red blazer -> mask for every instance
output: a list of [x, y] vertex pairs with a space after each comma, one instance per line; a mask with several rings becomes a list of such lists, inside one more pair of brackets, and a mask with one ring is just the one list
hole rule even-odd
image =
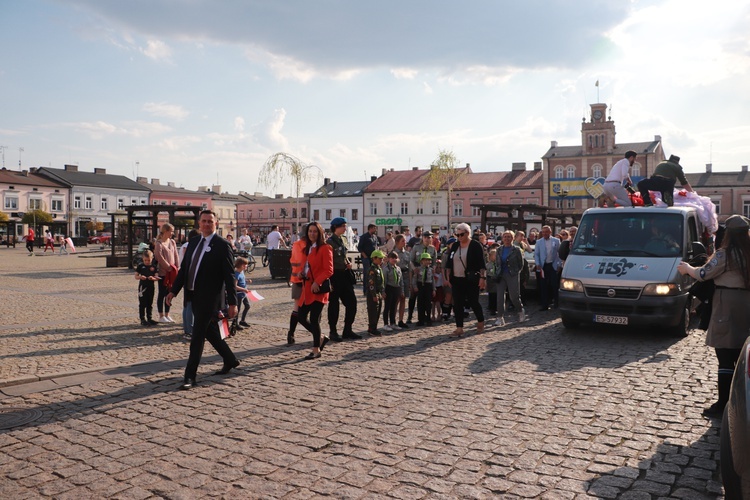
[[303, 292], [297, 302], [297, 306], [308, 305], [316, 301], [324, 304], [328, 303], [329, 293], [317, 294], [312, 293], [312, 282], [320, 284], [333, 275], [333, 251], [331, 245], [325, 244], [323, 246], [314, 248], [307, 257], [307, 261], [309, 268], [307, 279], [304, 281]]

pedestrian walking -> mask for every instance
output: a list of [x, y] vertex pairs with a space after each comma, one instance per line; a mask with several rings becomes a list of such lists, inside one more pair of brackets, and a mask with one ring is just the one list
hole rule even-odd
[[189, 356], [181, 389], [186, 390], [191, 389], [196, 383], [196, 377], [206, 339], [223, 358], [223, 366], [216, 374], [225, 374], [241, 364], [219, 333], [218, 316], [228, 300], [226, 316], [230, 319], [237, 315], [237, 299], [235, 293], [225, 293], [234, 289], [233, 255], [227, 241], [216, 234], [217, 215], [212, 211], [203, 209], [199, 217], [199, 225], [201, 237], [192, 239], [185, 254], [185, 262], [190, 264], [181, 267], [165, 301], [168, 306], [184, 287], [187, 301], [192, 303], [194, 319]]
[[234, 272], [235, 292], [237, 296], [237, 300], [238, 306], [241, 310], [233, 320], [233, 326], [235, 330], [241, 330], [245, 327], [251, 326], [245, 321], [250, 308], [250, 302], [247, 295], [249, 291], [247, 288], [248, 283], [252, 283], [252, 280], [246, 279], [245, 274], [249, 262], [247, 258], [243, 257], [236, 257], [234, 265]]
[[[183, 332], [184, 338], [188, 339], [192, 336], [193, 328], [193, 321], [194, 321], [191, 301], [183, 300], [182, 320], [183, 326]], [[185, 242], [181, 246], [178, 253], [180, 268], [184, 265], [184, 257], [191, 240], [201, 235], [196, 229], [191, 229], [189, 232]], [[187, 293], [183, 296], [186, 297]]]
[[506, 290], [514, 309], [518, 314], [519, 323], [527, 320], [521, 299], [520, 288], [520, 276], [525, 262], [520, 248], [514, 245], [514, 232], [506, 231], [501, 235], [502, 245], [495, 250], [494, 272], [490, 277], [497, 285], [497, 318], [494, 326], [505, 326], [504, 313], [505, 315]]
[[26, 248], [29, 253], [29, 256], [34, 256], [34, 244], [35, 234], [34, 229], [30, 226], [29, 226], [27, 235], [26, 240]]
[[46, 230], [45, 231], [45, 244], [44, 251], [42, 252], [46, 253], [48, 247], [50, 249], [53, 255], [55, 253], [54, 244], [54, 239], [52, 234], [50, 230], [48, 229]]
[[484, 313], [479, 301], [479, 290], [485, 288], [486, 276], [486, 271], [483, 247], [479, 241], [472, 239], [470, 226], [465, 223], [461, 223], [456, 226], [455, 234], [459, 240], [450, 247], [446, 264], [446, 277], [452, 288], [455, 315], [456, 319], [456, 328], [450, 336], [459, 337], [464, 334], [464, 307], [465, 303], [475, 313], [477, 321], [477, 333], [482, 333], [484, 329]]

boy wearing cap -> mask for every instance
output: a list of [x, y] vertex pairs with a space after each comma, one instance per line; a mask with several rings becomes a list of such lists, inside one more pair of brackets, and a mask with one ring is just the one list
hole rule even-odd
[[[331, 221], [331, 237], [326, 241], [333, 249], [333, 257], [334, 273], [331, 278], [332, 290], [329, 295], [328, 314], [327, 312], [331, 340], [338, 342], [344, 339], [357, 339], [362, 338], [353, 332], [352, 326], [356, 316], [357, 308], [357, 301], [354, 289], [354, 284], [351, 278], [351, 262], [348, 257], [349, 243], [345, 235], [347, 227], [347, 218], [337, 217]], [[341, 337], [337, 331], [337, 324], [339, 317], [339, 301], [345, 308], [344, 328]]]
[[417, 326], [431, 326], [432, 322], [430, 318], [432, 300], [435, 294], [433, 285], [434, 281], [434, 272], [432, 268], [433, 257], [426, 251], [421, 254], [420, 259], [421, 264], [416, 276], [417, 286], [417, 297], [418, 321]]
[[399, 300], [402, 294], [403, 276], [399, 263], [399, 258], [397, 253], [394, 251], [388, 254], [388, 261], [383, 267], [383, 272], [385, 280], [385, 301], [383, 311], [384, 330], [390, 332], [398, 329], [396, 322], [396, 312], [398, 308]]
[[370, 255], [371, 263], [366, 282], [367, 293], [366, 297], [368, 314], [368, 334], [375, 336], [381, 336], [381, 332], [377, 331], [377, 325], [382, 309], [382, 305], [385, 298], [385, 285], [383, 272], [381, 267], [385, 254], [380, 250], [375, 249]]
[[[427, 230], [422, 232], [421, 233], [421, 241], [415, 243], [411, 250], [411, 255], [410, 262], [412, 271], [415, 276], [420, 267], [421, 255], [425, 252], [429, 253], [433, 262], [435, 262], [437, 258], [437, 251], [432, 244], [432, 238], [433, 234]], [[413, 280], [412, 287], [413, 293], [409, 301], [409, 311], [407, 323], [411, 323], [415, 302], [418, 300], [418, 289], [416, 280]]]

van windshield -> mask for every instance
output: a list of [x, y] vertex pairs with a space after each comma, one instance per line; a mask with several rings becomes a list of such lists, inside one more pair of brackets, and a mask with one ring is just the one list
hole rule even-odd
[[679, 214], [646, 212], [640, 213], [613, 211], [610, 213], [587, 214], [581, 221], [571, 252], [580, 255], [638, 255], [654, 257], [673, 257], [682, 255], [683, 237], [683, 217]]

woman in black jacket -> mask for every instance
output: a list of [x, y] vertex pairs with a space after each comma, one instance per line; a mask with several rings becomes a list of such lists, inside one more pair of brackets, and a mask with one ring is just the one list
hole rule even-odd
[[480, 289], [484, 289], [486, 284], [486, 270], [482, 244], [471, 238], [471, 230], [468, 224], [462, 223], [456, 226], [455, 233], [458, 241], [452, 245], [448, 252], [445, 264], [445, 278], [452, 288], [455, 315], [456, 319], [456, 329], [450, 336], [459, 337], [464, 334], [463, 324], [464, 316], [464, 303], [473, 309], [477, 319], [477, 333], [482, 333], [484, 329], [484, 317], [483, 310], [479, 302], [479, 295]]

